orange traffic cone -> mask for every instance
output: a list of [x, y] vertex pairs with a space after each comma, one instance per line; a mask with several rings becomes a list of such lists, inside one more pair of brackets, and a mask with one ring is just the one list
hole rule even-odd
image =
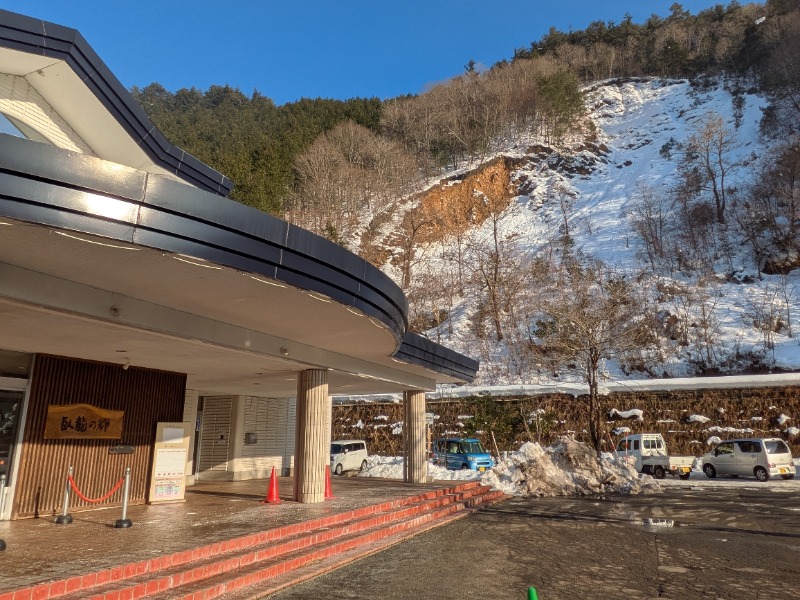
[[324, 499], [327, 500], [335, 498], [332, 491], [330, 474], [330, 470], [326, 465], [325, 472], [325, 486]]
[[273, 465], [268, 492], [266, 499], [261, 501], [261, 503], [277, 504], [281, 502], [279, 495], [278, 481], [276, 475], [275, 471], [275, 467]]

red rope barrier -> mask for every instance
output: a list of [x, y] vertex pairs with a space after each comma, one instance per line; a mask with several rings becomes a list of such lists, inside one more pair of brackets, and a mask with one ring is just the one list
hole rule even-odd
[[70, 484], [76, 495], [86, 502], [92, 503], [96, 503], [101, 502], [107, 499], [115, 492], [116, 492], [124, 481], [124, 476], [120, 479], [108, 493], [102, 497], [97, 499], [91, 499], [82, 494], [76, 485], [72, 476], [73, 475], [69, 475], [68, 480]]

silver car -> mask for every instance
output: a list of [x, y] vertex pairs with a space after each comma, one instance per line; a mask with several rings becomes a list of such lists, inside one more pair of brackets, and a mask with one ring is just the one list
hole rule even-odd
[[785, 479], [793, 479], [796, 473], [796, 468], [793, 462], [791, 451], [787, 444], [780, 438], [747, 438], [720, 442], [712, 451], [702, 457], [702, 469], [709, 478], [713, 478], [719, 475], [742, 476], [754, 476], [760, 481], [767, 481], [770, 477], [779, 476]]

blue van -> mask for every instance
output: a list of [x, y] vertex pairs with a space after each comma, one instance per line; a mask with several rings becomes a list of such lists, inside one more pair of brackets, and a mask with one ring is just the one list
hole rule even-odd
[[432, 450], [432, 456], [434, 464], [444, 466], [448, 469], [453, 470], [468, 469], [481, 472], [492, 468], [495, 463], [491, 456], [483, 447], [480, 441], [474, 438], [440, 438], [433, 441]]

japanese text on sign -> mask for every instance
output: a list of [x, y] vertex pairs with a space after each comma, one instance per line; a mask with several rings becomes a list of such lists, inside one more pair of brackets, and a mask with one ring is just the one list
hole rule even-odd
[[49, 405], [47, 411], [47, 419], [45, 425], [44, 439], [121, 439], [124, 411], [107, 410], [87, 404], [73, 404], [71, 405]]

